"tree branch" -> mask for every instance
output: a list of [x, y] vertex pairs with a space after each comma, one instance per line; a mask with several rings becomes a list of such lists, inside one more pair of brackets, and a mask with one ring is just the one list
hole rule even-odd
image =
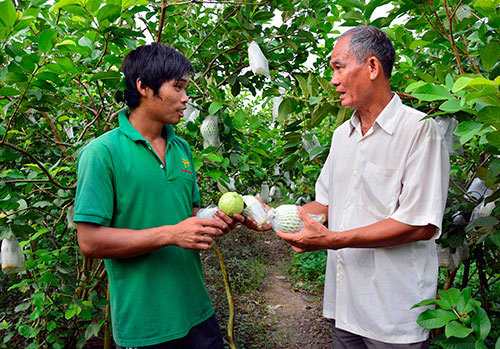
[[72, 186], [66, 186], [59, 183], [50, 173], [44, 166], [44, 165], [28, 152], [23, 149], [18, 147], [15, 145], [2, 140], [0, 144], [10, 148], [20, 153], [21, 153], [30, 159], [33, 163], [37, 165], [47, 177], [49, 182], [50, 182], [58, 187], [62, 189], [69, 190], [75, 189], [76, 188], [76, 184]]

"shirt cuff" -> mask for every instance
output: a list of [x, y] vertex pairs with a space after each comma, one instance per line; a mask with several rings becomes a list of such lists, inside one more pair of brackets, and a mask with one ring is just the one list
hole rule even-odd
[[434, 240], [439, 238], [441, 234], [442, 228], [442, 221], [439, 217], [435, 216], [406, 216], [396, 212], [388, 218], [390, 218], [402, 223], [409, 225], [416, 226], [425, 226], [430, 224], [436, 227], [436, 230], [431, 240]]
[[111, 226], [110, 225], [110, 220], [102, 217], [92, 215], [80, 214], [75, 214], [73, 221], [76, 223], [80, 222], [85, 223], [92, 223], [107, 227]]

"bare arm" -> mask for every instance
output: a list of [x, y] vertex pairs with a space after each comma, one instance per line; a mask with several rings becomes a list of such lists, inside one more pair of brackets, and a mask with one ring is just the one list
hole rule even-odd
[[116, 228], [111, 228], [90, 223], [77, 223], [78, 242], [83, 255], [87, 257], [98, 258], [124, 258], [136, 256], [144, 254], [165, 246], [178, 246], [182, 248], [204, 250], [211, 248], [211, 244], [215, 236], [223, 235], [223, 231], [228, 229], [227, 224], [220, 220], [191, 217], [175, 225], [170, 225], [141, 230], [137, 230]]
[[[431, 239], [435, 232], [436, 227], [432, 225], [420, 226], [414, 226], [402, 223], [392, 219], [386, 219], [373, 224], [355, 229], [339, 232], [329, 231], [326, 227], [315, 221], [307, 215], [305, 209], [299, 209], [299, 215], [305, 224], [304, 230], [296, 234], [289, 234], [277, 232], [278, 236], [288, 242], [296, 252], [300, 252], [312, 251], [322, 249], [338, 249], [350, 247], [357, 248], [368, 248], [389, 247], [417, 241]], [[312, 213], [307, 206], [307, 212]]]

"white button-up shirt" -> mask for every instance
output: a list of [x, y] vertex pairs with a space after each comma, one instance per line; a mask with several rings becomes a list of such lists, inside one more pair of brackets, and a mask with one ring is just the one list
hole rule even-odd
[[326, 274], [323, 316], [336, 319], [336, 327], [362, 336], [389, 343], [411, 343], [427, 340], [428, 332], [416, 323], [417, 317], [426, 308], [420, 307], [410, 311], [410, 307], [424, 299], [436, 297], [438, 269], [435, 240], [440, 235], [449, 179], [449, 159], [447, 150], [435, 121], [431, 119], [422, 120], [425, 114], [404, 105], [395, 93], [393, 98], [377, 118], [369, 131], [363, 137], [359, 118], [355, 115], [334, 131], [329, 155], [316, 184], [316, 201], [328, 207], [329, 231], [342, 231], [369, 225], [388, 218], [414, 226], [423, 226], [431, 224], [437, 227], [434, 239], [385, 248], [348, 248], [335, 251], [329, 249]]

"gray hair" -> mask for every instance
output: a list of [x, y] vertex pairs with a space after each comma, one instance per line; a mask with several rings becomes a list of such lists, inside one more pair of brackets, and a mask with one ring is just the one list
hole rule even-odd
[[385, 76], [390, 79], [392, 69], [395, 59], [395, 52], [394, 47], [389, 37], [381, 30], [372, 26], [358, 26], [347, 31], [339, 36], [338, 40], [343, 37], [350, 37], [349, 53], [355, 57], [360, 64], [365, 62], [370, 56], [374, 56], [381, 62]]

